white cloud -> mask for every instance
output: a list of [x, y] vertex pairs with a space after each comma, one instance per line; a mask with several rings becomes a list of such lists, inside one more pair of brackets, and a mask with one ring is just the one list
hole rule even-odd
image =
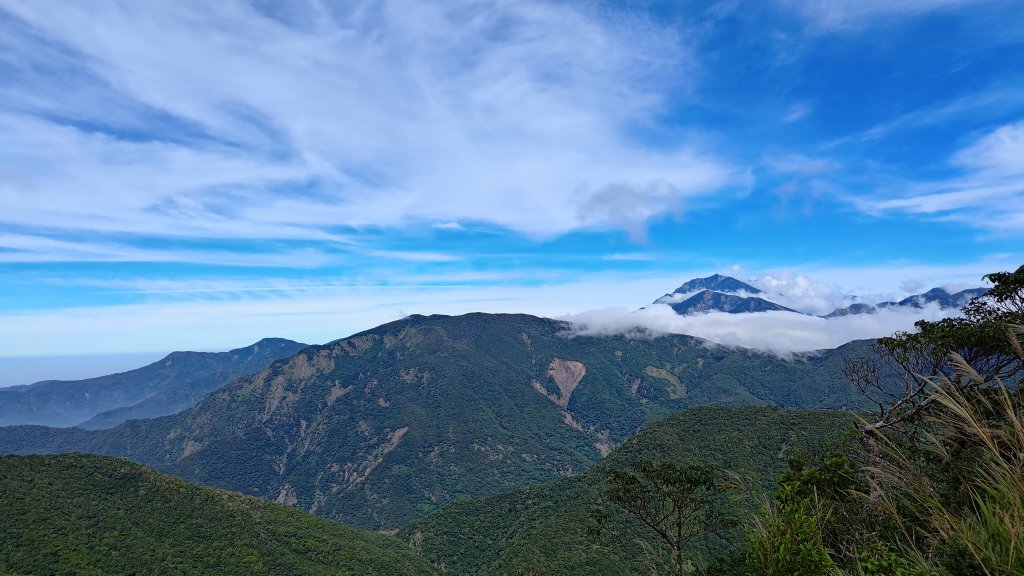
[[951, 10], [988, 2], [993, 0], [817, 0], [813, 1], [799, 0], [777, 0], [782, 6], [795, 12], [805, 19], [812, 29], [819, 32], [833, 32], [852, 29], [860, 29], [871, 23], [891, 18], [912, 16], [935, 11]]
[[752, 277], [749, 282], [754, 286], [764, 291], [760, 296], [794, 310], [815, 315], [824, 315], [840, 307], [848, 306], [852, 301], [852, 297], [836, 286], [821, 282], [817, 282], [806, 276], [785, 271]]
[[1017, 176], [1024, 174], [1024, 121], [1013, 124], [1005, 125], [986, 135], [968, 147], [958, 152], [954, 158], [954, 162], [969, 168], [996, 175]]
[[367, 253], [371, 256], [399, 260], [403, 260], [417, 262], [451, 262], [461, 259], [454, 255], [434, 252], [414, 251], [386, 250], [372, 250]]
[[783, 123], [791, 123], [800, 120], [804, 118], [813, 111], [813, 107], [807, 103], [799, 103], [791, 105], [782, 119]]
[[919, 281], [915, 279], [907, 279], [900, 285], [900, 289], [906, 292], [911, 293], [917, 293], [926, 287]]
[[219, 350], [246, 345], [263, 337], [276, 336], [312, 343], [324, 343], [412, 313], [521, 312], [570, 320], [582, 335], [686, 333], [726, 345], [762, 349], [781, 354], [835, 347], [853, 339], [872, 338], [911, 328], [916, 319], [941, 317], [939, 310], [884, 311], [876, 314], [827, 319], [787, 312], [678, 316], [666, 305], [652, 305], [635, 313], [626, 308], [597, 309], [624, 293], [650, 291], [654, 282], [589, 278], [540, 286], [401, 285], [389, 286], [333, 283], [269, 282], [129, 282], [109, 288], [141, 292], [151, 297], [147, 303], [0, 313], [0, 347], [7, 356], [40, 355], [58, 348], [69, 355], [184, 349]]
[[875, 338], [892, 334], [901, 330], [912, 330], [914, 322], [921, 319], [935, 320], [949, 315], [948, 311], [940, 310], [937, 305], [912, 310], [894, 309], [882, 310], [872, 314], [852, 315], [828, 319], [789, 312], [768, 312], [741, 314], [714, 312], [706, 314], [685, 316], [676, 315], [667, 305], [653, 305], [634, 313], [620, 308], [603, 309], [561, 317], [574, 325], [573, 333], [578, 335], [601, 336], [613, 335], [652, 336], [667, 334], [687, 334], [708, 340], [717, 344], [762, 350], [785, 356], [794, 353], [834, 348], [853, 340]]
[[979, 228], [1019, 231], [1019, 225], [1024, 220], [1024, 121], [1002, 126], [981, 137], [951, 157], [951, 164], [964, 170], [964, 175], [944, 181], [907, 183], [887, 195], [862, 198], [850, 198], [851, 202], [870, 213], [878, 213], [894, 211], [927, 215], [940, 219], [960, 221]]
[[427, 251], [369, 249], [343, 242], [332, 251], [310, 248], [235, 251], [212, 249], [183, 249], [179, 247], [157, 248], [143, 248], [122, 242], [87, 240], [64, 240], [40, 235], [0, 233], [0, 263], [87, 262], [119, 262], [184, 263], [247, 267], [315, 268], [358, 261], [362, 264], [367, 256], [375, 260], [383, 260], [436, 263], [458, 261], [460, 257], [450, 254]]
[[782, 275], [787, 274], [804, 276], [833, 287], [840, 294], [856, 295], [857, 301], [872, 304], [884, 301], [896, 301], [906, 297], [905, 282], [909, 278], [919, 281], [923, 290], [946, 285], [959, 285], [978, 287], [986, 285], [981, 278], [990, 272], [1015, 270], [1020, 264], [1020, 257], [1016, 254], [993, 254], [980, 257], [974, 261], [943, 263], [923, 263], [897, 259], [891, 261], [869, 265], [836, 266], [820, 263], [765, 271], [760, 274]]
[[[674, 29], [660, 27], [637, 16], [604, 20], [586, 8], [535, 2], [366, 2], [343, 7], [317, 3], [284, 5], [267, 14], [241, 2], [92, 2], [85, 4], [11, 0], [2, 8], [23, 23], [0, 37], [3, 54], [24, 55], [33, 65], [19, 67], [19, 82], [3, 88], [15, 106], [0, 110], [1, 221], [26, 226], [167, 235], [338, 240], [337, 227], [393, 226], [422, 221], [450, 228], [462, 221], [484, 222], [541, 237], [584, 228], [621, 227], [638, 236], [649, 219], [679, 210], [687, 197], [718, 194], [739, 180], [736, 171], [696, 142], [650, 150], [628, 136], [630, 128], [660, 113], [663, 93], [689, 89], [681, 82], [696, 65], [692, 52]], [[70, 101], [65, 95], [81, 88], [89, 97]]]
[[862, 143], [886, 138], [895, 133], [912, 131], [932, 126], [955, 122], [967, 115], [976, 118], [990, 116], [994, 118], [999, 117], [1016, 108], [1024, 99], [1024, 90], [988, 87], [973, 93], [950, 100], [922, 106], [873, 126], [861, 132], [832, 141], [825, 146], [826, 149], [832, 149], [851, 142]]

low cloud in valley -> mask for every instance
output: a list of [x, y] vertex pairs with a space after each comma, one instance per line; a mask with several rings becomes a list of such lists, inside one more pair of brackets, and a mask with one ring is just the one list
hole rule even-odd
[[740, 314], [717, 312], [686, 316], [676, 314], [668, 305], [654, 304], [636, 312], [621, 308], [608, 308], [561, 317], [573, 325], [571, 334], [578, 336], [598, 336], [621, 335], [651, 337], [668, 334], [685, 334], [702, 338], [721, 345], [758, 349], [785, 356], [796, 353], [837, 347], [853, 340], [875, 338], [890, 335], [897, 331], [913, 329], [915, 321], [922, 319], [935, 320], [950, 316], [952, 311], [940, 309], [938, 305], [932, 304], [919, 309], [911, 308], [888, 308], [869, 314], [851, 315], [827, 319], [799, 313], [777, 311]]

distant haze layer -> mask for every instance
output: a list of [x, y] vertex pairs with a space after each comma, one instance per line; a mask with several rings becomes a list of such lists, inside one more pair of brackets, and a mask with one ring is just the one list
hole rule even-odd
[[60, 356], [0, 357], [0, 387], [35, 383], [44, 380], [76, 380], [90, 378], [134, 369], [156, 361], [165, 356], [168, 352], [144, 352], [142, 353]]

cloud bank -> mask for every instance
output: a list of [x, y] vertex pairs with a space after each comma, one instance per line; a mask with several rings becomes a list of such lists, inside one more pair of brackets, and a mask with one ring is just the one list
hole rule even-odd
[[761, 350], [784, 356], [795, 353], [834, 348], [854, 340], [875, 338], [890, 335], [899, 330], [912, 330], [914, 322], [921, 319], [934, 320], [950, 316], [950, 310], [942, 310], [935, 304], [919, 309], [887, 309], [870, 314], [852, 315], [828, 319], [796, 313], [778, 311], [742, 314], [732, 314], [720, 312], [686, 316], [678, 315], [668, 305], [656, 304], [634, 312], [619, 308], [609, 308], [561, 317], [573, 325], [570, 334], [580, 336], [599, 336], [620, 335], [648, 337], [670, 334], [684, 334], [699, 337], [717, 344]]

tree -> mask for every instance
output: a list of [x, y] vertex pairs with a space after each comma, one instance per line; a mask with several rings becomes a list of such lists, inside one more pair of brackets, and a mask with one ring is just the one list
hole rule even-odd
[[917, 321], [915, 332], [899, 332], [890, 337], [880, 338], [874, 347], [878, 358], [860, 358], [848, 360], [844, 367], [845, 375], [876, 408], [874, 417], [861, 430], [867, 458], [868, 477], [871, 482], [871, 502], [878, 503], [879, 434], [892, 433], [912, 446], [917, 442], [923, 417], [936, 397], [928, 392], [937, 381], [974, 386], [975, 380], [958, 378], [959, 365], [949, 360], [954, 354], [976, 370], [984, 381], [1012, 379], [1024, 370], [1024, 360], [1014, 353], [1007, 339], [1009, 326], [1024, 324], [1024, 265], [1015, 271], [988, 274], [983, 278], [994, 285], [985, 295], [974, 298], [961, 309], [962, 316], [935, 321]]
[[[671, 462], [659, 463], [641, 459], [626, 470], [612, 470], [607, 473], [604, 495], [608, 502], [643, 523], [657, 539], [652, 543], [646, 540], [639, 543], [650, 551], [660, 549], [668, 552], [670, 568], [665, 573], [680, 576], [690, 571], [693, 563], [687, 556], [690, 545], [735, 526], [735, 520], [724, 512], [724, 497], [730, 486], [720, 480], [721, 472], [712, 466], [692, 465], [679, 466]], [[607, 521], [609, 513], [599, 507], [591, 512], [600, 529]]]
[[762, 510], [762, 515], [755, 527], [749, 534], [748, 566], [752, 574], [760, 576], [836, 576], [841, 572], [830, 555], [823, 538], [823, 524], [828, 521], [815, 492], [809, 491], [798, 481], [782, 483], [776, 497], [775, 504], [766, 503]]
[[[930, 433], [922, 445], [922, 451], [947, 460], [952, 451], [970, 446], [964, 453], [969, 464], [951, 472], [952, 479], [962, 497], [954, 501], [937, 489], [937, 483], [929, 468], [920, 466], [920, 459], [892, 444], [885, 446], [886, 481], [883, 503], [893, 516], [910, 524], [903, 534], [919, 533], [924, 537], [909, 538], [906, 547], [916, 550], [917, 562], [931, 574], [1008, 576], [1024, 574], [1024, 412], [1024, 390], [996, 378], [991, 381], [962, 358], [952, 354], [950, 361], [956, 368], [957, 381], [941, 375], [927, 394], [935, 407], [928, 415]], [[1016, 357], [1024, 361], [1024, 349], [1017, 334], [1011, 332], [1007, 341]], [[914, 511], [910, 519], [905, 516], [906, 510]], [[1024, 328], [1016, 326], [1015, 331], [1024, 333]]]

